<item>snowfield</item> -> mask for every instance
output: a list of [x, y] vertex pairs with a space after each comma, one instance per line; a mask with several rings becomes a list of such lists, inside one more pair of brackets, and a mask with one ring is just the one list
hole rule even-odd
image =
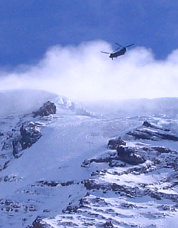
[[[0, 228], [32, 228], [85, 227], [120, 227], [165, 228], [170, 227], [177, 228], [178, 204], [178, 190], [177, 186], [178, 170], [178, 98], [164, 98], [149, 100], [135, 100], [94, 104], [87, 104], [82, 105], [76, 104], [65, 97], [43, 91], [20, 90], [16, 91], [0, 91], [1, 110], [0, 115]], [[33, 114], [38, 110], [45, 112], [42, 108], [44, 103], [49, 101], [51, 106], [48, 111], [53, 109], [54, 113], [42, 116]], [[115, 144], [111, 146], [107, 144], [112, 138]], [[122, 142], [117, 140], [122, 137]]]

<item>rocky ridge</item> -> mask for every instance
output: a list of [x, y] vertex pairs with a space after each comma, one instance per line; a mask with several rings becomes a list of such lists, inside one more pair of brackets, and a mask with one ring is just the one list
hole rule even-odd
[[[64, 209], [62, 214], [52, 218], [40, 218], [33, 223], [32, 227], [113, 227], [161, 227], [165, 223], [165, 227], [169, 227], [166, 219], [170, 217], [176, 217], [178, 213], [178, 193], [177, 189], [178, 165], [178, 151], [166, 146], [171, 141], [174, 145], [177, 140], [177, 136], [168, 129], [160, 125], [159, 126], [145, 120], [141, 126], [126, 133], [123, 138], [119, 137], [109, 140], [108, 145], [108, 150], [103, 153], [99, 156], [85, 160], [81, 165], [84, 169], [96, 169], [91, 174], [90, 178], [86, 179], [81, 182], [84, 186], [86, 190], [86, 195], [77, 201], [79, 202], [71, 203]], [[175, 221], [171, 227], [177, 227]], [[152, 144], [154, 141], [158, 142], [158, 145]]]
[[[0, 198], [0, 227], [52, 228], [61, 227], [136, 227], [148, 228], [155, 227], [161, 228], [163, 224], [167, 227], [175, 227], [178, 210], [177, 194], [178, 160], [178, 149], [177, 144], [178, 122], [177, 118], [159, 115], [155, 116], [139, 116], [127, 118], [106, 119], [101, 116], [97, 117], [81, 108], [77, 108], [74, 103], [61, 98], [62, 102], [46, 102], [36, 111], [19, 116], [8, 116], [1, 118], [0, 141], [2, 146], [0, 156], [0, 186], [2, 191]], [[112, 137], [116, 132], [118, 136]]]
[[[49, 215], [49, 213], [53, 213], [50, 208], [47, 207], [49, 199], [50, 192], [57, 187], [61, 187], [64, 188], [69, 186], [78, 185], [78, 183], [72, 180], [45, 180], [45, 178], [36, 177], [36, 172], [31, 174], [36, 167], [39, 172], [39, 176], [41, 176], [40, 172], [44, 172], [47, 167], [45, 164], [42, 171], [44, 157], [41, 161], [41, 156], [47, 156], [43, 151], [45, 148], [41, 142], [46, 135], [46, 131], [50, 130], [52, 125], [56, 126], [56, 122], [61, 122], [61, 127], [65, 126], [66, 121], [65, 118], [70, 121], [71, 118], [71, 125], [73, 125], [73, 120], [77, 118], [88, 118], [93, 116], [93, 114], [76, 105], [65, 97], [56, 97], [52, 103], [52, 101], [45, 102], [42, 106], [31, 112], [22, 115], [18, 114], [6, 115], [2, 111], [3, 115], [0, 118], [0, 143], [1, 147], [0, 152], [0, 186], [1, 190], [0, 201], [0, 227], [27, 227], [42, 210], [42, 215]], [[38, 159], [34, 166], [30, 166], [31, 161], [33, 164], [33, 160]], [[56, 166], [57, 171], [61, 169], [57, 163]], [[30, 158], [26, 162], [26, 156]], [[41, 149], [34, 149], [39, 146]], [[29, 166], [29, 170], [27, 172], [27, 166]], [[51, 142], [47, 146], [52, 144]], [[52, 138], [53, 143], [55, 142]]]

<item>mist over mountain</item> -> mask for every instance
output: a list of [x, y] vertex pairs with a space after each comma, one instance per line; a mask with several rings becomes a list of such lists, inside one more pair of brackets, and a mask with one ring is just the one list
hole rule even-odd
[[76, 103], [66, 97], [44, 91], [24, 89], [22, 90], [5, 90], [0, 93], [1, 106], [0, 125], [0, 227], [5, 228], [27, 228], [88, 227], [164, 227], [176, 227], [178, 210], [177, 205], [177, 158], [178, 125], [177, 112], [178, 98], [141, 99], [121, 100], [116, 102], [104, 101], [106, 102]]
[[128, 51], [126, 55], [112, 61], [105, 55], [101, 54], [100, 50], [112, 51], [111, 45], [103, 41], [84, 43], [76, 47], [71, 46], [67, 47], [55, 46], [49, 49], [42, 60], [33, 65], [21, 65], [14, 69], [1, 69], [0, 78], [0, 100], [1, 104], [0, 119], [0, 228], [25, 228], [90, 227], [146, 227], [176, 227], [176, 221], [178, 210], [177, 191], [178, 129], [177, 50], [173, 51], [164, 61], [155, 60], [153, 52], [143, 47], [135, 47]]
[[[126, 0], [122, 1], [114, 0], [76, 0], [40, 0], [15, 0], [11, 1], [0, 1], [0, 167], [0, 228], [132, 228], [177, 228], [178, 208], [178, 71], [177, 21], [178, 1], [154, 0]], [[118, 50], [125, 54], [115, 59]]]
[[91, 102], [87, 102], [83, 103], [84, 107], [89, 107], [91, 111], [92, 110], [93, 110], [97, 113], [102, 113], [110, 117], [116, 115], [119, 117], [126, 116], [126, 115], [130, 116], [149, 115], [159, 114], [173, 116], [173, 117], [177, 116], [178, 112], [178, 99], [177, 97], [173, 98], [169, 97], [171, 98], [161, 98], [149, 99], [145, 98], [137, 99], [124, 99], [116, 101], [109, 101]]

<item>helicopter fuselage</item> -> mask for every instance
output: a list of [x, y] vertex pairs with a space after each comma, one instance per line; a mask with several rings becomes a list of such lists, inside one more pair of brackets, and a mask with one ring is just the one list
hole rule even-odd
[[120, 50], [116, 52], [112, 53], [111, 53], [109, 57], [113, 59], [114, 58], [116, 58], [121, 55], [124, 55], [126, 51], [126, 48], [125, 47]]

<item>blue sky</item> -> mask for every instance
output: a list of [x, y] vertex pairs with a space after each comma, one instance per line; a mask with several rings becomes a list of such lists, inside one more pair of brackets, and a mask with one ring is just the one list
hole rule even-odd
[[110, 0], [0, 0], [0, 66], [15, 66], [24, 63], [28, 64], [33, 63], [42, 58], [49, 47], [59, 44], [63, 46], [72, 45], [78, 45], [85, 41], [102, 40], [109, 42], [114, 47], [115, 41], [124, 45], [134, 43], [138, 46], [142, 46], [152, 49], [157, 59], [163, 59], [175, 49], [177, 48], [178, 32], [178, 1], [176, 0]]

